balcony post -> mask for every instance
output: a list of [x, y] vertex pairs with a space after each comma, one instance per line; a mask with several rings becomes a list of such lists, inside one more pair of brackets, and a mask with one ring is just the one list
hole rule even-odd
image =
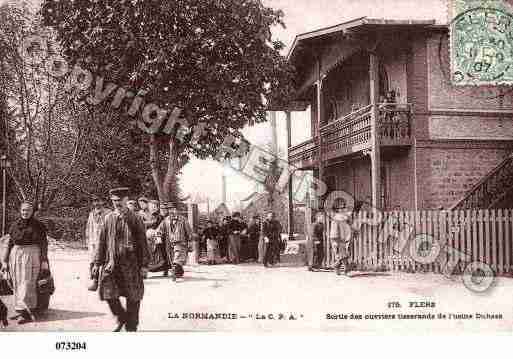
[[317, 134], [319, 148], [318, 149], [318, 180], [323, 182], [324, 173], [324, 169], [322, 145], [323, 140], [321, 134], [320, 129], [322, 125], [323, 112], [322, 89], [322, 84], [323, 80], [321, 72], [321, 64], [320, 59], [317, 62], [317, 72], [316, 93], [317, 99], [316, 101], [317, 109], [316, 113], [317, 117]]
[[[324, 180], [324, 173], [323, 150], [323, 141], [320, 129], [322, 125], [323, 113], [322, 88], [323, 82], [323, 77], [321, 71], [321, 56], [319, 56], [317, 60], [317, 83], [316, 89], [317, 101], [317, 123], [318, 153], [318, 181], [322, 183]], [[324, 255], [323, 264], [326, 267], [329, 261], [326, 259], [330, 257], [330, 253], [331, 247], [329, 244], [329, 239], [327, 235], [325, 235], [323, 246]], [[321, 202], [321, 198], [317, 195], [315, 199], [317, 205], [317, 209], [324, 208], [324, 223], [328, 224], [327, 223], [326, 209]]]
[[[291, 240], [293, 239], [294, 227], [294, 219], [293, 194], [293, 176], [290, 172], [288, 183], [288, 239]], [[290, 110], [285, 112], [286, 116], [287, 138], [287, 148], [290, 149], [291, 147], [291, 114]], [[289, 168], [286, 170], [290, 170], [291, 166], [289, 164]], [[289, 162], [290, 164], [290, 159]]]
[[380, 172], [381, 168], [379, 134], [379, 115], [378, 111], [379, 93], [379, 59], [375, 52], [371, 52], [369, 56], [370, 56], [369, 70], [370, 88], [371, 118], [371, 166], [372, 188], [372, 206], [375, 208], [379, 208], [381, 203], [381, 176]]

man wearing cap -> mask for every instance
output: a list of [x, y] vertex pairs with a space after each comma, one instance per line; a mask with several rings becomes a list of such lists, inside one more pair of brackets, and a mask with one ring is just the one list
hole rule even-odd
[[[100, 299], [107, 302], [111, 311], [118, 321], [114, 331], [120, 331], [124, 325], [127, 331], [136, 331], [138, 326], [140, 303], [144, 295], [144, 287], [143, 278], [146, 274], [149, 261], [149, 255], [144, 230], [144, 226], [140, 217], [128, 210], [127, 205], [129, 189], [124, 187], [110, 190], [110, 196], [115, 210], [106, 216], [104, 225], [101, 230], [95, 257], [93, 272], [99, 274], [99, 289]], [[120, 297], [126, 297], [126, 308], [123, 307], [120, 301]]]
[[134, 213], [138, 213], [137, 205], [137, 201], [134, 199], [130, 199], [127, 203], [127, 205], [128, 209], [132, 211]]
[[169, 215], [169, 207], [172, 205], [168, 202], [163, 202], [160, 206], [160, 214], [163, 220], [165, 218]]
[[98, 197], [93, 197], [93, 208], [88, 216], [88, 220], [86, 225], [85, 234], [85, 238], [88, 250], [90, 261], [89, 273], [90, 273], [92, 281], [88, 288], [88, 289], [92, 291], [96, 291], [98, 287], [98, 278], [92, 276], [92, 270], [94, 263], [94, 257], [98, 243], [100, 232], [105, 220], [106, 215], [111, 211], [107, 208], [105, 208], [105, 202]]
[[172, 268], [172, 279], [175, 280], [175, 279], [183, 276], [183, 267], [186, 263], [188, 250], [188, 241], [192, 239], [192, 231], [186, 218], [179, 215], [176, 208], [173, 204], [169, 204], [169, 216], [164, 219], [157, 230], [158, 235], [166, 246], [166, 250], [169, 262]]
[[276, 264], [277, 261], [279, 261], [280, 242], [280, 238], [282, 227], [279, 221], [275, 219], [274, 212], [270, 211], [267, 215], [267, 217], [262, 226], [262, 232], [264, 243], [264, 259], [263, 263], [265, 267]]
[[258, 255], [258, 251], [261, 229], [261, 224], [259, 215], [254, 215], [248, 227], [248, 256], [250, 260], [258, 261], [259, 253]]
[[228, 242], [229, 261], [233, 264], [240, 264], [241, 235], [246, 233], [247, 229], [247, 225], [242, 221], [241, 216], [239, 212], [234, 212], [229, 227], [229, 244]]
[[143, 196], [138, 199], [139, 209], [140, 207], [140, 209], [138, 213], [139, 215], [143, 220], [144, 221], [149, 216], [148, 207], [148, 199], [144, 196]]

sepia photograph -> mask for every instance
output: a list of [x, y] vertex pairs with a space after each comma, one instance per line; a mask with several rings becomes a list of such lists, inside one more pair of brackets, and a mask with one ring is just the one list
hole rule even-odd
[[[14, 333], [192, 332], [197, 333], [372, 333], [425, 334], [444, 333], [511, 334], [513, 322], [513, 0], [0, 0], [0, 350]], [[51, 342], [54, 351], [88, 351], [86, 339]]]

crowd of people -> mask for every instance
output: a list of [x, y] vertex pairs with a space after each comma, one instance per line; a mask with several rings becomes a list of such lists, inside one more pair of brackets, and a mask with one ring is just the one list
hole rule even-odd
[[208, 219], [206, 228], [203, 231], [201, 237], [201, 248], [206, 249], [207, 257], [207, 264], [211, 265], [222, 263], [238, 264], [242, 262], [257, 262], [260, 258], [266, 268], [279, 262], [280, 252], [283, 248], [283, 243], [281, 239], [282, 226], [278, 220], [276, 220], [273, 212], [267, 213], [266, 218], [262, 221], [259, 215], [255, 215], [248, 224], [243, 220], [239, 212], [235, 212], [232, 216], [225, 216], [219, 224], [215, 219]]
[[[149, 272], [163, 272], [164, 277], [170, 276], [174, 280], [183, 276], [191, 241], [195, 236], [186, 217], [182, 215], [172, 203], [161, 203], [157, 200], [141, 197], [137, 199], [129, 198], [129, 191], [126, 187], [110, 190], [110, 197], [114, 210], [106, 209], [104, 201], [95, 198], [86, 228], [86, 237], [90, 255], [91, 291], [99, 291], [100, 299], [106, 301], [112, 313], [117, 319], [114, 331], [120, 331], [124, 326], [127, 331], [137, 331], [140, 304], [144, 293], [144, 280]], [[261, 222], [259, 217], [255, 216], [248, 226], [241, 217], [240, 213], [236, 212], [232, 216], [225, 217], [220, 224], [211, 218], [197, 238], [207, 250], [207, 264], [225, 263], [238, 264], [242, 261], [257, 261], [259, 257], [259, 248], [262, 248], [263, 266], [268, 267], [279, 262], [282, 226], [272, 212], [268, 213], [265, 220]], [[126, 297], [126, 307], [122, 306], [119, 297]]]
[[[193, 232], [186, 217], [182, 215], [172, 203], [163, 203], [143, 196], [137, 199], [131, 198], [129, 189], [124, 187], [109, 190], [112, 209], [101, 198], [94, 198], [92, 210], [89, 214], [85, 230], [85, 237], [88, 249], [90, 281], [88, 289], [99, 293], [100, 300], [105, 301], [116, 320], [114, 331], [120, 331], [123, 327], [128, 331], [136, 331], [138, 326], [140, 304], [144, 296], [144, 280], [150, 272], [162, 272], [164, 277], [170, 277], [174, 280], [183, 276], [191, 241], [196, 238], [207, 251], [206, 264], [257, 262], [260, 258], [265, 268], [278, 264], [283, 244], [281, 237], [282, 226], [270, 211], [264, 220], [255, 215], [247, 225], [238, 212], [226, 217], [219, 223], [214, 219], [209, 219], [197, 237]], [[14, 307], [17, 314], [10, 319], [17, 319], [19, 324], [34, 321], [40, 305], [38, 295], [41, 272], [49, 271], [48, 254], [48, 242], [45, 225], [34, 217], [34, 205], [27, 202], [20, 205], [20, 216], [9, 228], [5, 250], [1, 258], [2, 271], [11, 277]], [[7, 324], [7, 309], [0, 300], [0, 324]], [[120, 297], [126, 298], [126, 306], [121, 305]]]

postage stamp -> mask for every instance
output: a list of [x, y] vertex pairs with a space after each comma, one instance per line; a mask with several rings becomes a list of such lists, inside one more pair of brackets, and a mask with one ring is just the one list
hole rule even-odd
[[450, 22], [451, 54], [450, 52], [452, 82], [457, 85], [488, 85], [513, 84], [513, 8], [511, 2], [499, 0], [483, 1], [453, 0], [450, 5]]

